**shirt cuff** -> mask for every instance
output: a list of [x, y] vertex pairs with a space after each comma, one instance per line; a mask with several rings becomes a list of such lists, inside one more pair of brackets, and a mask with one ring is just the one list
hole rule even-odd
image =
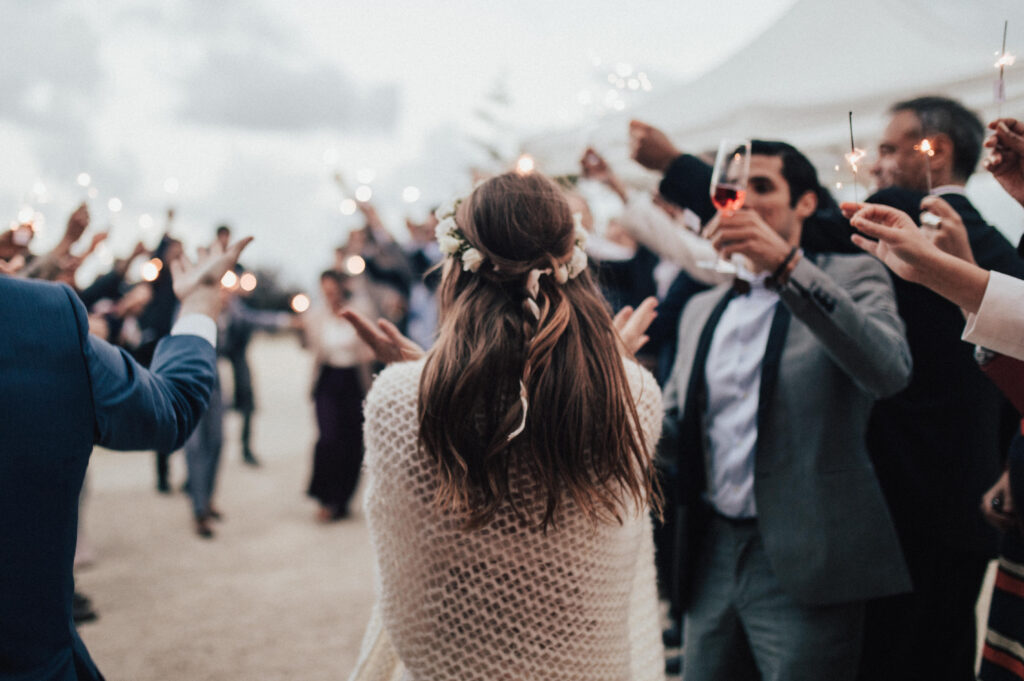
[[968, 314], [967, 322], [962, 336], [962, 340], [986, 347], [1007, 354], [1006, 347], [1019, 345], [1021, 340], [1016, 334], [1020, 324], [1008, 323], [1020, 316], [1020, 310], [1024, 308], [1024, 282], [1015, 278], [992, 270], [977, 314]]
[[193, 313], [180, 317], [174, 325], [171, 331], [171, 335], [193, 335], [204, 339], [216, 349], [217, 331], [217, 324], [213, 319], [205, 315]]

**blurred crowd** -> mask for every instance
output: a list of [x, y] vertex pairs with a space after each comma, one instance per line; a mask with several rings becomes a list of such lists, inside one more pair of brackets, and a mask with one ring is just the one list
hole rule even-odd
[[[783, 142], [753, 140], [744, 207], [721, 211], [713, 202], [712, 154], [680, 149], [657, 127], [633, 120], [629, 128], [632, 159], [657, 179], [657, 191], [627, 185], [595, 148], [582, 149], [578, 174], [559, 179], [588, 238], [586, 249], [610, 311], [633, 310], [654, 296], [659, 312], [638, 355], [665, 391], [666, 424], [657, 462], [667, 508], [655, 530], [660, 593], [670, 606], [664, 643], [685, 653], [668, 659], [667, 671], [693, 679], [781, 678], [975, 679], [977, 628], [974, 612], [990, 560], [1001, 556], [981, 665], [984, 679], [1024, 678], [1024, 540], [1013, 492], [1021, 483], [1022, 417], [993, 354], [963, 342], [964, 306], [922, 278], [905, 277], [882, 232], [859, 231], [863, 220], [885, 221], [867, 205], [837, 205], [802, 152]], [[325, 261], [318, 298], [308, 310], [257, 310], [246, 304], [245, 267], [225, 274], [217, 350], [232, 373], [230, 396], [216, 391], [212, 406], [184, 448], [193, 530], [210, 539], [223, 514], [214, 501], [226, 407], [242, 414], [240, 452], [247, 465], [259, 466], [251, 425], [257, 401], [246, 349], [256, 331], [297, 331], [315, 359], [312, 390], [318, 429], [308, 490], [321, 523], [347, 518], [359, 478], [363, 452], [362, 404], [379, 365], [371, 348], [342, 313], [350, 308], [429, 349], [437, 331], [440, 251], [434, 217], [387, 226], [371, 202], [358, 203], [364, 222]], [[986, 128], [960, 103], [936, 95], [895, 103], [870, 170], [878, 189], [864, 203], [891, 207], [910, 217], [909, 229], [936, 248], [1008, 277], [1024, 279], [1022, 252], [974, 208], [963, 189], [981, 160]], [[107, 235], [86, 238], [89, 211], [84, 204], [70, 214], [62, 240], [48, 253], [33, 253], [33, 225], [20, 223], [0, 235], [0, 274], [61, 282], [73, 288], [89, 312], [89, 331], [121, 348], [145, 366], [176, 320], [170, 263], [183, 252], [168, 211], [166, 234], [153, 251], [140, 244], [84, 287], [75, 275]], [[1006, 118], [993, 123], [991, 171], [1014, 194], [1023, 124]], [[156, 489], [170, 493], [169, 452], [156, 452]], [[609, 214], [587, 205], [595, 185], [619, 206]], [[213, 239], [229, 243], [231, 228], [220, 226]], [[80, 532], [79, 561], [93, 559]], [[862, 250], [867, 249], [900, 276], [893, 276]], [[81, 622], [95, 615], [81, 598]], [[730, 272], [715, 266], [720, 256], [734, 265]]]

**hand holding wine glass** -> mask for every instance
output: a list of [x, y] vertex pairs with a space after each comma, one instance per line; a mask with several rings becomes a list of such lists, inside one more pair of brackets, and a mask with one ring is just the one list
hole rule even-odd
[[[746, 195], [751, 153], [751, 141], [747, 139], [735, 139], [725, 138], [720, 143], [710, 185], [710, 194], [712, 202], [720, 214], [730, 214], [740, 209], [743, 205]], [[734, 264], [720, 257], [715, 262], [698, 262], [699, 266], [709, 268], [719, 272], [731, 274], [737, 271]]]

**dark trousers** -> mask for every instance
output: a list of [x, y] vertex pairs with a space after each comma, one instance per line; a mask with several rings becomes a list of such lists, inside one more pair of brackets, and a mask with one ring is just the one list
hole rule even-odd
[[901, 537], [914, 588], [912, 593], [877, 599], [868, 602], [865, 621], [864, 648], [858, 677], [859, 681], [974, 681], [977, 638], [975, 608], [988, 564], [986, 556], [972, 552], [958, 551], [942, 546], [930, 537]]
[[358, 482], [363, 455], [362, 420], [363, 391], [357, 368], [338, 368], [325, 366], [321, 371], [314, 392], [314, 396], [319, 435], [314, 451], [313, 468], [308, 494], [339, 515], [345, 514]]

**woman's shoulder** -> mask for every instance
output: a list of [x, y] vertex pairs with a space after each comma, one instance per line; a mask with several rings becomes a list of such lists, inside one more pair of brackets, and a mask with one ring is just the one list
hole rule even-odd
[[418, 395], [420, 378], [424, 365], [424, 359], [414, 361], [393, 363], [387, 366], [375, 376], [366, 399], [366, 409], [368, 414], [372, 409], [387, 405], [406, 401], [411, 397], [414, 404]]
[[653, 400], [660, 405], [661, 397], [660, 388], [651, 372], [645, 368], [634, 359], [626, 357], [623, 362], [626, 375], [634, 400], [639, 405]]

